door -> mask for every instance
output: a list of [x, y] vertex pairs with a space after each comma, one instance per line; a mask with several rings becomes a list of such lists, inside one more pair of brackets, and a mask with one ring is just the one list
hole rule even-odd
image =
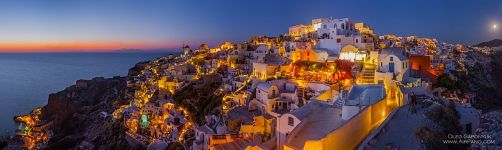
[[394, 63], [389, 63], [389, 72], [394, 72]]

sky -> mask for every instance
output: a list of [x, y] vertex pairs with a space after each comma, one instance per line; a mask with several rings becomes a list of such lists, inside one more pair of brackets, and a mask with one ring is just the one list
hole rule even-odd
[[[251, 35], [262, 35], [275, 36], [287, 33], [288, 27], [297, 24], [309, 24], [311, 19], [323, 17], [344, 18], [350, 18], [360, 22], [364, 22], [373, 28], [377, 34], [394, 34], [400, 36], [416, 35], [420, 37], [436, 38], [441, 41], [465, 44], [474, 44], [496, 38], [502, 38], [502, 0], [496, 0], [342, 0], [311, 0], [307, 1], [301, 0], [198, 0], [62, 0], [0, 0], [0, 51], [61, 51], [84, 50], [150, 49], [180, 48], [184, 43], [194, 47], [203, 43], [207, 43], [212, 46], [225, 41], [247, 41]], [[495, 24], [500, 24], [496, 30], [491, 27]]]

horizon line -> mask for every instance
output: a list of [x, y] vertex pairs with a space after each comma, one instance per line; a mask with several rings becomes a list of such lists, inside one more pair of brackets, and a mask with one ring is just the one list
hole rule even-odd
[[145, 49], [140, 49], [132, 48], [130, 49], [108, 49], [104, 50], [100, 49], [99, 50], [93, 49], [74, 49], [54, 50], [39, 49], [27, 50], [0, 50], [0, 53], [118, 53], [122, 52], [124, 53], [145, 52], [173, 52], [180, 51], [181, 53], [181, 48], [165, 48]]

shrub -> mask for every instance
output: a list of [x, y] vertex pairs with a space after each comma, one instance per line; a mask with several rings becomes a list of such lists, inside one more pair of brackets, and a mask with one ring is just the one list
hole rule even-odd
[[0, 141], [0, 149], [3, 149], [8, 146], [8, 142], [6, 141]]
[[427, 149], [447, 149], [446, 145], [443, 144], [441, 140], [442, 135], [438, 133], [437, 133], [432, 129], [426, 126], [422, 126], [415, 129], [415, 137], [420, 140], [426, 145]]
[[461, 131], [459, 124], [459, 117], [458, 113], [455, 109], [454, 107], [448, 106], [438, 106], [429, 111], [426, 115], [427, 117], [440, 125], [444, 130], [446, 134], [459, 134]]

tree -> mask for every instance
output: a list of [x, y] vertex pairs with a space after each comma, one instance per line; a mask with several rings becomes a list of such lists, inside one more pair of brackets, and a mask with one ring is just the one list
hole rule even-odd
[[459, 125], [459, 115], [455, 108], [450, 106], [445, 106], [441, 105], [434, 108], [426, 114], [427, 118], [428, 118], [439, 124], [444, 130], [445, 134], [460, 134], [461, 130], [460, 126]]
[[456, 81], [450, 78], [450, 76], [446, 74], [443, 74], [438, 77], [437, 82], [435, 86], [436, 87], [444, 87], [450, 90], [452, 90], [456, 89]]
[[0, 141], [0, 149], [3, 149], [8, 146], [8, 142], [6, 141]]
[[415, 137], [420, 140], [426, 145], [427, 149], [447, 149], [446, 145], [440, 140], [442, 135], [436, 132], [432, 129], [426, 126], [420, 126], [422, 127], [417, 127], [415, 130]]
[[179, 142], [173, 142], [175, 143], [171, 143], [164, 149], [167, 150], [184, 150], [184, 149], [183, 145]]
[[456, 111], [454, 103], [450, 103], [450, 104], [446, 106], [444, 105], [438, 106], [434, 108], [426, 114], [427, 118], [431, 119], [442, 127], [442, 131], [440, 132], [436, 132], [436, 136], [429, 142], [433, 144], [431, 149], [445, 149], [442, 147], [436, 147], [439, 145], [443, 145], [447, 146], [448, 149], [466, 149], [470, 146], [466, 144], [448, 144], [442, 143], [442, 141], [448, 139], [447, 135], [459, 135], [462, 133], [462, 129], [460, 125], [459, 120], [460, 117], [458, 112]]

